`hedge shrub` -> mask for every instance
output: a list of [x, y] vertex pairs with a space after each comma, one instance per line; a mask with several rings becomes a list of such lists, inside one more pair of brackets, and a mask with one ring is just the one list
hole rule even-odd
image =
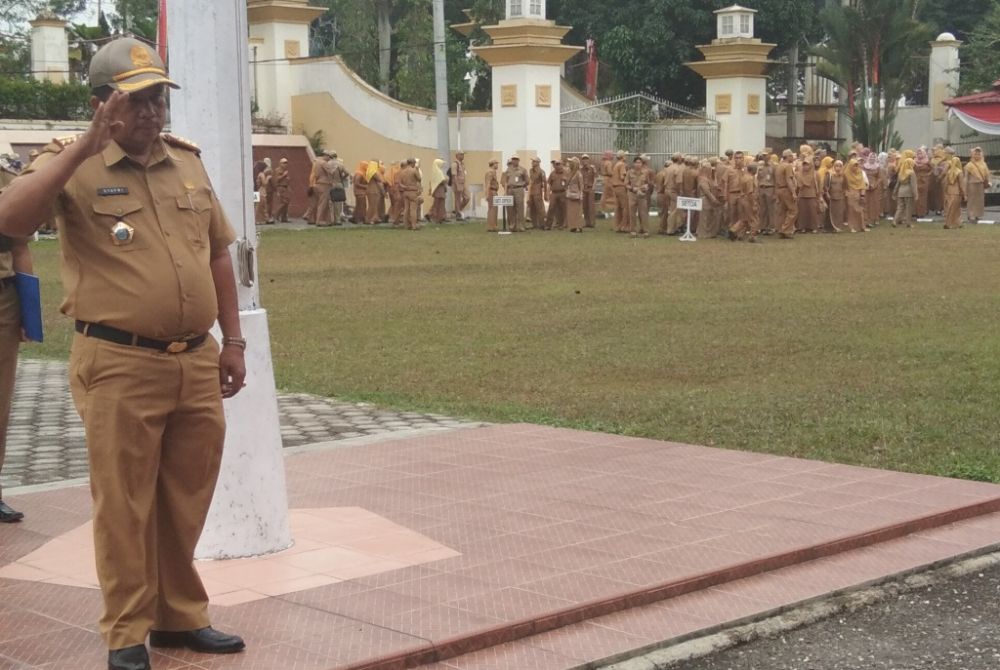
[[47, 81], [42, 81], [4, 78], [0, 77], [0, 118], [32, 120], [88, 120], [91, 115], [89, 104], [90, 92], [87, 86], [76, 84], [57, 84]]

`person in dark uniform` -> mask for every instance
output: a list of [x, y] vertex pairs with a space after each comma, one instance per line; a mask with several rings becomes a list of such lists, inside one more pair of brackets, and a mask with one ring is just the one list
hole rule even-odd
[[[22, 337], [20, 306], [14, 284], [15, 272], [32, 272], [32, 262], [26, 238], [0, 235], [0, 471], [5, 459], [6, 437], [14, 391], [18, 350]], [[13, 523], [22, 520], [24, 515], [2, 501], [2, 491], [0, 491], [0, 523]], [[15, 173], [3, 169], [0, 173], [0, 188], [4, 188], [12, 181]]]
[[[236, 238], [210, 183], [196, 146], [185, 140], [161, 134], [167, 113], [167, 87], [175, 87], [156, 52], [137, 40], [122, 37], [103, 46], [90, 65], [92, 124], [83, 136], [53, 141], [26, 173], [0, 194], [0, 234], [26, 236], [55, 209], [64, 223], [60, 239], [65, 300], [61, 310], [77, 322], [69, 365], [70, 389], [86, 430], [91, 474], [96, 562], [105, 607], [99, 628], [109, 649], [109, 670], [148, 670], [147, 637], [152, 647], [184, 647], [202, 653], [233, 653], [244, 649], [243, 639], [210, 628], [207, 593], [193, 565], [194, 551], [212, 499], [221, 461], [225, 430], [222, 400], [241, 391], [246, 373], [234, 274], [228, 248]], [[208, 332], [217, 318], [222, 333], [221, 346]]]

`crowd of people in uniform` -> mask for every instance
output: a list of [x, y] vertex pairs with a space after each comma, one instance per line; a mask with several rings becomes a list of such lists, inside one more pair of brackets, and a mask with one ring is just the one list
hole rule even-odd
[[[946, 230], [963, 227], [964, 220], [976, 224], [984, 215], [986, 190], [991, 187], [991, 174], [980, 148], [973, 149], [971, 160], [964, 165], [951, 146], [877, 153], [856, 142], [843, 161], [828, 150], [807, 144], [779, 154], [768, 148], [754, 155], [734, 150], [706, 159], [676, 153], [657, 171], [648, 156], [605, 151], [598, 166], [587, 154], [552, 161], [547, 173], [535, 157], [527, 169], [514, 154], [502, 172], [494, 159], [483, 179], [488, 231], [497, 232], [502, 217], [509, 231], [558, 230], [581, 233], [604, 215], [613, 216], [615, 232], [646, 238], [653, 232], [671, 237], [687, 230], [688, 213], [678, 205], [680, 198], [699, 198], [701, 210], [691, 213], [691, 231], [700, 238], [724, 237], [755, 242], [763, 234], [791, 240], [797, 233], [865, 233], [886, 218], [895, 226], [912, 227], [914, 221], [932, 215], [944, 216]], [[395, 227], [419, 230], [423, 221], [461, 220], [471, 198], [464, 152], [458, 152], [446, 171], [444, 160], [435, 159], [428, 181], [415, 158], [386, 165], [376, 160], [362, 161], [352, 174], [332, 150], [316, 157], [308, 180], [309, 208], [303, 216], [309, 224], [319, 226], [390, 223]], [[290, 176], [285, 158], [272, 170], [268, 158], [254, 168], [259, 197], [257, 224], [288, 222]], [[513, 196], [503, 218], [493, 198], [501, 194]], [[348, 188], [354, 192], [354, 208], [346, 208]], [[654, 210], [660, 220], [654, 232], [649, 220]], [[451, 189], [453, 210], [449, 215], [446, 204]]]
[[[387, 165], [375, 159], [361, 161], [354, 172], [348, 170], [335, 151], [323, 151], [313, 162], [308, 181], [309, 206], [303, 217], [307, 223], [318, 227], [341, 226], [348, 222], [361, 225], [389, 223], [396, 227], [419, 231], [423, 221], [440, 223], [450, 219], [447, 204], [448, 190], [453, 191], [453, 220], [464, 220], [463, 212], [470, 202], [468, 173], [464, 162], [465, 154], [459, 151], [447, 170], [443, 160], [436, 158], [430, 171], [430, 179], [426, 183], [419, 159], [409, 158]], [[255, 217], [257, 225], [288, 221], [291, 182], [287, 158], [282, 158], [276, 168], [272, 169], [270, 158], [265, 158], [254, 166], [254, 176], [258, 199]], [[353, 192], [354, 206], [349, 208], [347, 194], [349, 189]]]

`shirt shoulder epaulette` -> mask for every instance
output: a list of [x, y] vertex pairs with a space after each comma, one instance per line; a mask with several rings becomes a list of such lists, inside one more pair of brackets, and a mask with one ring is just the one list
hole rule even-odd
[[52, 142], [47, 145], [42, 149], [42, 153], [48, 153], [57, 154], [67, 147], [73, 144], [79, 139], [80, 135], [71, 135], [63, 137], [53, 138]]
[[183, 149], [194, 153], [200, 157], [201, 149], [197, 144], [187, 139], [169, 134], [165, 133], [162, 135], [162, 139], [171, 146]]

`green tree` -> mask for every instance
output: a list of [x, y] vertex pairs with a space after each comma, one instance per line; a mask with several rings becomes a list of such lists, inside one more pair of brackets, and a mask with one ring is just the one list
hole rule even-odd
[[959, 40], [966, 40], [976, 29], [995, 5], [994, 0], [920, 0], [917, 15], [920, 20], [929, 25], [935, 36], [943, 32], [952, 32]]
[[926, 74], [926, 59], [931, 33], [930, 27], [914, 19], [918, 0], [858, 0], [852, 7], [830, 6], [820, 15], [827, 34], [826, 42], [812, 51], [821, 58], [819, 73], [840, 85], [847, 93], [854, 138], [874, 150], [884, 150], [899, 143], [893, 128], [899, 101], [919, 72]]
[[992, 0], [990, 9], [983, 19], [967, 36], [967, 40], [961, 51], [962, 68], [961, 73], [961, 89], [963, 93], [989, 90], [994, 82], [1000, 79], [1000, 60], [997, 56], [1000, 51], [1000, 0]]
[[142, 37], [153, 42], [157, 38], [158, 16], [158, 0], [114, 0], [114, 11], [109, 18], [110, 24], [116, 32], [133, 34]]

